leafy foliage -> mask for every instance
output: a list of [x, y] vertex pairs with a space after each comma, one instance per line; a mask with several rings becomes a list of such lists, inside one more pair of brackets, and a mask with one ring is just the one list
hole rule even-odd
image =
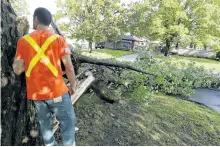
[[62, 29], [69, 32], [69, 37], [79, 39], [83, 39], [87, 40], [90, 44], [89, 47], [92, 48], [92, 42], [98, 42], [106, 40], [106, 39], [111, 40], [116, 40], [119, 36], [121, 34], [120, 29], [119, 29], [122, 23], [122, 18], [123, 10], [120, 6], [119, 4], [119, 0], [104, 0], [106, 1], [98, 0], [69, 0], [61, 1], [63, 0], [58, 0], [58, 1], [57, 5], [60, 9], [56, 15], [55, 14], [55, 18], [58, 20], [63, 17], [69, 18], [69, 22], [65, 23], [59, 23]]
[[157, 40], [162, 41], [164, 45], [163, 48], [165, 54], [174, 46], [180, 46], [185, 47], [190, 45], [198, 48], [211, 48], [216, 50], [220, 50], [220, 1], [218, 0], [164, 0], [144, 0], [133, 3], [124, 8], [121, 4], [119, 0], [107, 0], [103, 1], [97, 0], [58, 0], [57, 4], [60, 9], [55, 16], [56, 20], [62, 20], [59, 18], [67, 18], [69, 22], [60, 22], [59, 24], [61, 28], [69, 33], [69, 37], [80, 39], [84, 39], [90, 42], [90, 48], [92, 48], [92, 42], [98, 42], [106, 40], [117, 40], [122, 32], [128, 32], [132, 35], [143, 37], [147, 37], [152, 40]]
[[193, 88], [205, 87], [209, 87], [209, 88], [213, 87], [217, 88], [220, 87], [220, 79], [211, 71], [206, 70], [202, 67], [198, 67], [192, 62], [188, 63], [182, 62], [172, 62], [166, 57], [159, 59], [154, 59], [147, 54], [142, 52], [139, 57], [139, 61], [135, 63], [136, 66], [152, 72], [158, 76], [151, 76], [145, 75], [138, 73], [124, 73], [122, 82], [127, 83], [128, 87], [133, 90], [136, 97], [143, 97], [142, 92], [148, 93], [151, 92], [156, 93], [161, 92], [167, 94], [181, 95], [189, 97], [194, 91]]
[[144, 1], [136, 3], [131, 7], [127, 21], [129, 27], [128, 31], [132, 32], [132, 34], [136, 35], [150, 38], [153, 40], [161, 40], [166, 46], [167, 51], [174, 45], [179, 44], [184, 47], [188, 46], [190, 44], [200, 48], [204, 47], [205, 48], [210, 47], [217, 50], [220, 49], [219, 43], [220, 35], [219, 31], [220, 21], [219, 23], [220, 17], [219, 13], [220, 9], [219, 5], [220, 1], [216, 0], [204, 0], [206, 1], [198, 0], [199, 1], [191, 0], [184, 0], [186, 1], [178, 0], [153, 0], [155, 1], [148, 0], [144, 0]]
[[26, 0], [10, 0], [10, 2], [13, 8], [18, 16], [25, 15], [29, 15], [30, 14], [29, 7], [29, 6]]

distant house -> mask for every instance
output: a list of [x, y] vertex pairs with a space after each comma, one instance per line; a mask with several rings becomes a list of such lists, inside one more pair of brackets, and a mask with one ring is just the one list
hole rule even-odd
[[113, 49], [128, 50], [132, 50], [136, 47], [134, 46], [145, 46], [147, 42], [144, 40], [134, 36], [126, 36], [122, 35], [121, 38], [121, 40], [117, 41], [110, 41], [110, 40], [103, 42], [96, 43], [95, 47], [98, 48], [104, 48]]

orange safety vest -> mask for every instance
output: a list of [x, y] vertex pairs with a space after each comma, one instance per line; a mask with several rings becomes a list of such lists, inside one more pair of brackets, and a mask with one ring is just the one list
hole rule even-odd
[[30, 77], [31, 72], [34, 67], [41, 58], [44, 62], [46, 66], [47, 65], [50, 70], [53, 74], [55, 76], [59, 75], [58, 74], [58, 71], [56, 69], [51, 63], [47, 56], [44, 53], [47, 49], [50, 44], [60, 36], [56, 35], [53, 35], [46, 40], [44, 44], [43, 44], [41, 48], [38, 45], [29, 35], [27, 35], [23, 37], [33, 48], [37, 53], [33, 58], [30, 63], [28, 67], [28, 70], [26, 72], [26, 76], [29, 77]]
[[68, 45], [64, 38], [48, 30], [42, 31], [35, 31], [23, 37], [18, 41], [17, 45], [17, 49], [15, 59], [23, 59], [25, 64], [26, 85], [27, 87], [27, 98], [34, 100], [46, 100], [58, 97], [69, 91], [64, 80], [62, 76], [61, 61], [61, 57], [67, 54], [71, 54], [71, 52], [67, 52]]

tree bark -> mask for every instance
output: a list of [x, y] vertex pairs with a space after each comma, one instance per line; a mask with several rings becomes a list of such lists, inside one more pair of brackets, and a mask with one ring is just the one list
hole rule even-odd
[[93, 52], [92, 51], [92, 43], [93, 42], [89, 41], [89, 53]]
[[175, 49], [178, 50], [179, 48], [179, 43], [176, 43]]
[[168, 38], [166, 41], [166, 47], [165, 54], [163, 55], [168, 56], [168, 52], [170, 49], [170, 40]]
[[[126, 69], [128, 69], [142, 73], [151, 75], [156, 76], [155, 74], [141, 69], [131, 66], [127, 64], [119, 63], [109, 62], [111, 61], [100, 60], [94, 59], [86, 56], [78, 55], [77, 60], [80, 63], [86, 63], [98, 65], [108, 66], [112, 67], [116, 67]], [[72, 58], [73, 63], [74, 62], [74, 58]]]
[[164, 55], [164, 56], [168, 56], [168, 55], [170, 48], [170, 44], [171, 42], [168, 38], [166, 41], [166, 46], [164, 47], [163, 48], [161, 51]]
[[193, 46], [193, 43], [190, 43], [190, 48], [193, 48], [194, 44]]
[[37, 125], [35, 119], [34, 109], [31, 101], [27, 100], [26, 93], [26, 86], [24, 73], [20, 76], [16, 76], [13, 71], [12, 68], [13, 59], [15, 55], [16, 49], [16, 45], [19, 35], [17, 30], [16, 19], [16, 15], [10, 4], [8, 0], [1, 0], [1, 31], [2, 29], [1, 38], [1, 124], [2, 131], [1, 138], [1, 145], [13, 146], [14, 145], [18, 146], [19, 145], [41, 145], [41, 140], [39, 137], [37, 130]]
[[204, 45], [204, 50], [207, 50], [207, 45]]
[[196, 45], [194, 45], [194, 49], [196, 49]]

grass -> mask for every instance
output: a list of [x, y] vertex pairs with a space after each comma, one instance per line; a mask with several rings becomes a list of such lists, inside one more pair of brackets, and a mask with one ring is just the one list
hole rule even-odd
[[86, 56], [98, 59], [108, 59], [115, 58], [115, 57], [111, 55], [106, 53], [94, 52], [94, 51], [91, 53], [88, 52], [90, 51], [82, 51], [81, 54]]
[[81, 97], [75, 106], [77, 117], [77, 121], [76, 126], [80, 129], [76, 136], [77, 145], [84, 146], [84, 145], [91, 146], [125, 146], [130, 145], [128, 146], [164, 145], [168, 146], [172, 145], [176, 146], [183, 145], [191, 146], [189, 145], [220, 145], [220, 117], [218, 113], [200, 105], [171, 97], [162, 95], [152, 95], [145, 104], [138, 103], [129, 98], [123, 98], [117, 103], [111, 104], [105, 103], [94, 94], [87, 93]]
[[[195, 65], [198, 66], [203, 66], [205, 69], [210, 70], [214, 70], [216, 72], [220, 72], [220, 62], [218, 61], [213, 60], [209, 59], [200, 58], [192, 57], [187, 57], [175, 55], [172, 55], [170, 58], [171, 60], [176, 61], [190, 62], [191, 61], [195, 62]], [[161, 58], [161, 55], [157, 56], [154, 57], [156, 58]]]
[[215, 60], [207, 59], [203, 58], [189, 57], [174, 55], [172, 55], [173, 58], [182, 59], [186, 60], [195, 61], [202, 63], [208, 63], [215, 64], [219, 64], [220, 66], [220, 62]]
[[119, 50], [105, 49], [98, 49], [93, 51], [101, 53], [106, 53], [111, 55], [117, 58], [127, 55], [132, 54], [134, 53], [131, 51]]
[[93, 49], [92, 53], [88, 53], [90, 52], [86, 50], [81, 52], [83, 53], [82, 54], [89, 56], [98, 57], [102, 56], [104, 58], [119, 58], [126, 55], [133, 54], [133, 52], [131, 51], [118, 50], [106, 49]]

